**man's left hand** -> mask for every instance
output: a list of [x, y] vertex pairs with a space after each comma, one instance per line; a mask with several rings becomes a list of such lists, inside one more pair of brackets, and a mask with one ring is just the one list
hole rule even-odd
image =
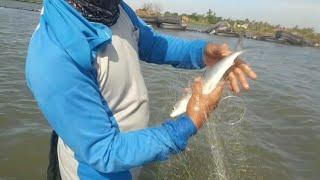
[[[229, 81], [229, 86], [232, 91], [236, 93], [240, 93], [240, 88], [239, 83], [245, 90], [249, 90], [250, 87], [247, 78], [253, 79], [253, 80], [257, 79], [257, 74], [253, 71], [249, 65], [242, 60], [238, 59], [235, 63], [234, 65], [229, 72], [228, 71], [227, 77]], [[209, 43], [206, 47], [204, 56], [205, 58], [205, 63], [207, 66], [211, 66], [215, 65], [218, 61], [231, 54], [232, 52], [228, 46], [227, 44], [218, 45], [212, 44]]]

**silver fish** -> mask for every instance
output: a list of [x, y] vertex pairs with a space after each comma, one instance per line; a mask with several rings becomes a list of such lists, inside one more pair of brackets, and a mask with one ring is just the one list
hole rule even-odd
[[[212, 92], [223, 77], [226, 72], [234, 63], [238, 56], [242, 54], [245, 51], [238, 51], [223, 59], [218, 62], [213, 66], [207, 68], [202, 78], [203, 82], [203, 86], [202, 91], [203, 94], [208, 94]], [[189, 93], [185, 95], [174, 105], [172, 113], [170, 115], [171, 118], [174, 118], [186, 112], [187, 107], [190, 97], [191, 99], [192, 93]]]

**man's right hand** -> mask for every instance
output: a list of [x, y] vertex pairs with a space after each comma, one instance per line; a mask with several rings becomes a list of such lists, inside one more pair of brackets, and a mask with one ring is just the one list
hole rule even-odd
[[215, 90], [214, 90], [209, 94], [206, 95], [202, 94], [202, 79], [199, 77], [195, 79], [195, 80], [192, 91], [192, 96], [188, 103], [187, 110], [187, 114], [191, 119], [194, 123], [196, 125], [197, 129], [201, 128], [202, 126], [208, 118], [208, 117], [212, 111], [216, 108], [221, 97], [224, 87], [224, 82], [219, 83]]

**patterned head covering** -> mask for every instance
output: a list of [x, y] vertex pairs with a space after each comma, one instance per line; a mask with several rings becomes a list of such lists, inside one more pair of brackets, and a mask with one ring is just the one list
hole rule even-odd
[[68, 0], [69, 4], [73, 6], [76, 9], [88, 20], [92, 22], [95, 22], [102, 23], [110, 27], [116, 23], [118, 19], [120, 14], [119, 5], [121, 1], [122, 0]]

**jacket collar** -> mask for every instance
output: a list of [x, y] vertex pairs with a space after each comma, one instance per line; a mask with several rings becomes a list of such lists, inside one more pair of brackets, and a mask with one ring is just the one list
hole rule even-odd
[[94, 62], [96, 58], [96, 54], [100, 47], [104, 46], [111, 42], [112, 33], [110, 29], [106, 26], [102, 24], [98, 23], [92, 23], [87, 20], [78, 12], [71, 6], [63, 0], [45, 0], [44, 3], [43, 13], [40, 19], [40, 27], [45, 27], [42, 30], [46, 31], [46, 33], [53, 33], [50, 37], [54, 38], [54, 40], [76, 63], [86, 70], [90, 70], [93, 66]]

